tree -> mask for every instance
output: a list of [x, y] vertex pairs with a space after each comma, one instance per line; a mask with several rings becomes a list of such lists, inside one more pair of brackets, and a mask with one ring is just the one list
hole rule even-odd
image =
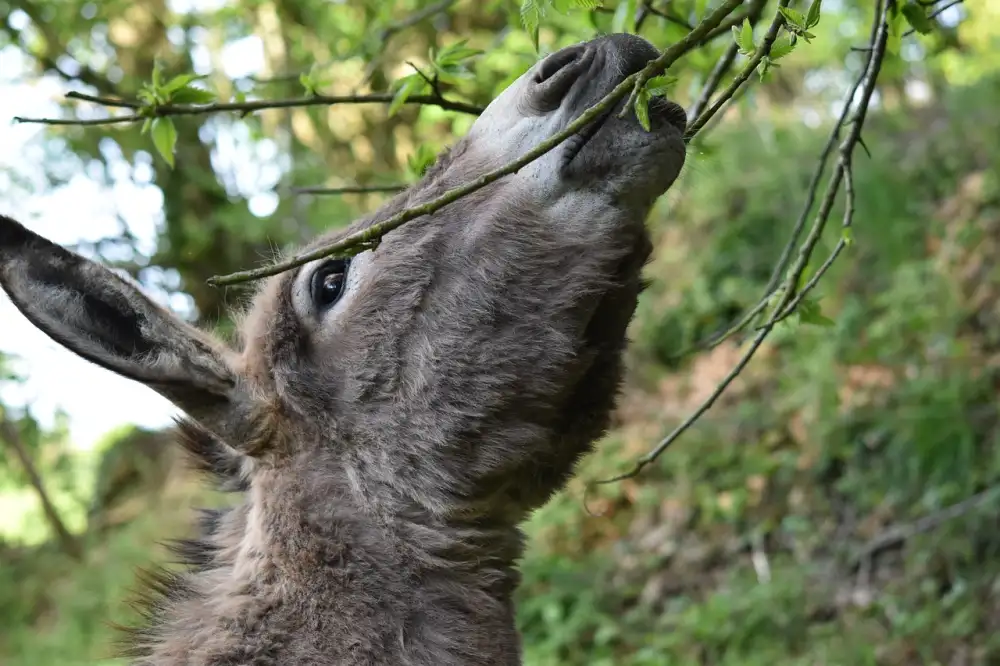
[[[851, 168], [867, 114], [882, 75], [898, 83], [910, 66], [902, 50], [903, 40], [918, 32], [933, 49], [949, 39], [934, 19], [959, 3], [912, 0], [842, 3], [835, 9], [812, 2], [745, 0], [667, 2], [624, 0], [608, 7], [595, 0], [521, 0], [518, 6], [498, 0], [457, 13], [455, 1], [424, 2], [260, 3], [176, 12], [156, 1], [129, 5], [84, 3], [70, 22], [47, 6], [16, 0], [5, 32], [43, 67], [77, 87], [66, 96], [90, 117], [17, 119], [64, 130], [78, 152], [98, 157], [100, 133], [116, 127], [114, 142], [125, 159], [134, 159], [151, 144], [157, 154], [154, 178], [164, 195], [165, 229], [155, 256], [129, 263], [138, 276], [150, 263], [174, 266], [203, 320], [221, 316], [224, 291], [212, 287], [232, 285], [283, 271], [325, 255], [356, 253], [392, 229], [426, 215], [519, 168], [558, 145], [618, 102], [643, 125], [649, 98], [667, 93], [688, 99], [691, 117], [686, 138], [695, 151], [706, 147], [706, 131], [727, 110], [752, 97], [786, 99], [789, 80], [784, 68], [854, 74], [825, 147], [821, 151], [789, 240], [758, 303], [725, 332], [695, 347], [701, 350], [753, 329], [746, 353], [710, 397], [620, 479], [637, 474], [708, 410], [779, 323], [829, 324], [810, 292], [852, 239], [854, 185]], [[265, 251], [266, 243], [282, 244], [305, 235], [318, 217], [302, 215], [298, 198], [282, 201], [271, 220], [282, 220], [234, 237], [226, 231], [243, 223], [243, 206], [232, 201], [230, 174], [213, 166], [212, 154], [224, 137], [247, 135], [260, 147], [274, 136], [285, 164], [278, 179], [290, 184], [314, 177], [353, 157], [358, 183], [326, 193], [367, 194], [394, 189], [423, 172], [444, 139], [464, 126], [457, 114], [475, 115], [488, 99], [550, 49], [589, 37], [597, 30], [639, 32], [669, 48], [568, 127], [512, 163], [332, 246], [258, 269], [237, 271]], [[229, 78], [193, 58], [212, 41], [256, 33], [263, 44], [270, 78]], [[813, 256], [841, 190], [845, 201], [840, 237], [831, 254], [810, 271]], [[822, 18], [837, 12], [837, 24], [864, 19], [870, 26], [867, 44], [848, 44]], [[410, 154], [404, 175], [398, 143], [412, 143], [414, 128], [421, 130], [421, 146]], [[358, 130], [342, 137], [322, 115], [337, 112]], [[354, 211], [342, 202], [319, 205], [343, 222]], [[370, 185], [386, 172], [398, 174], [387, 184]], [[833, 169], [822, 195], [819, 187], [830, 160]], [[821, 60], [812, 40], [827, 43]], [[283, 98], [297, 86], [303, 92]]]

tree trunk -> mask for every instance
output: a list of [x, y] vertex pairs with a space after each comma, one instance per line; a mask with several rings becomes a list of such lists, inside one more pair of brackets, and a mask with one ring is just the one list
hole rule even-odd
[[77, 560], [81, 560], [83, 553], [81, 545], [77, 539], [69, 532], [49, 498], [41, 478], [24, 444], [16, 427], [10, 421], [2, 421], [0, 425], [0, 436], [16, 454], [29, 478], [29, 481], [37, 493], [42, 504], [43, 510], [50, 525], [56, 534], [62, 550]]

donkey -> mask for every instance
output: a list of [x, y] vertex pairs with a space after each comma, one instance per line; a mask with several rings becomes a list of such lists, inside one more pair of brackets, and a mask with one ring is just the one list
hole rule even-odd
[[[198, 538], [172, 544], [186, 568], [145, 575], [144, 625], [125, 629], [124, 653], [140, 666], [517, 665], [522, 659], [512, 600], [524, 538], [518, 526], [566, 482], [576, 463], [607, 430], [622, 378], [626, 332], [642, 286], [641, 271], [652, 249], [644, 222], [655, 200], [673, 184], [684, 164], [686, 113], [675, 103], [657, 97], [650, 105], [651, 131], [614, 112], [519, 171], [386, 235], [378, 246], [349, 258], [321, 259], [266, 280], [239, 321], [240, 334], [232, 346], [184, 322], [107, 268], [63, 249], [5, 217], [0, 218], [0, 283], [18, 309], [43, 332], [79, 356], [158, 391], [186, 414], [176, 427], [193, 460], [239, 498], [232, 509], [203, 512]], [[427, 171], [422, 180], [349, 228], [324, 234], [305, 249], [330, 242], [420, 203], [518, 157], [571, 121], [658, 53], [637, 35], [613, 34], [562, 49], [537, 63], [492, 102], [467, 133]]]

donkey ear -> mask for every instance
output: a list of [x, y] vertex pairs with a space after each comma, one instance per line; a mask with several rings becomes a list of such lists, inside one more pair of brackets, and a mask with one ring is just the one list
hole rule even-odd
[[140, 382], [152, 388], [210, 428], [221, 418], [228, 421], [233, 403], [239, 394], [237, 378], [226, 359], [231, 351], [150, 300], [136, 287], [107, 268], [61, 247], [30, 231], [14, 220], [0, 215], [0, 285], [23, 315], [51, 338], [78, 355], [120, 375]]

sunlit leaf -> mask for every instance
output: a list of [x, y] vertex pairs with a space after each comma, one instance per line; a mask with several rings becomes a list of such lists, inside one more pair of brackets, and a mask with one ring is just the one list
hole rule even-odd
[[165, 117], [158, 117], [152, 120], [150, 131], [154, 145], [157, 150], [166, 162], [172, 167], [174, 166], [174, 151], [177, 138], [176, 129], [171, 118]]

